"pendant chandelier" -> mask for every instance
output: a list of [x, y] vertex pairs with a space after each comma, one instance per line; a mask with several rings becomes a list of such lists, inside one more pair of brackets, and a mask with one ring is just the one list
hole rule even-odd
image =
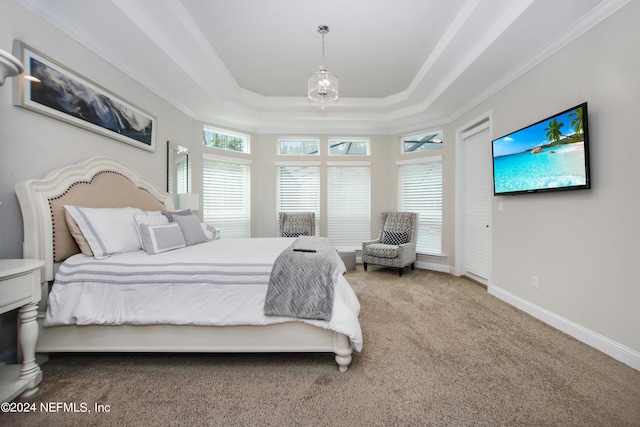
[[[328, 71], [324, 65], [320, 65], [319, 71], [312, 73], [308, 79], [308, 98], [318, 103], [321, 109], [325, 109], [329, 102], [334, 101], [338, 99], [338, 78], [332, 73]], [[329, 27], [325, 25], [321, 25], [317, 27], [318, 34], [319, 32], [322, 36], [322, 61], [324, 64], [324, 55], [325, 49], [324, 38], [325, 34], [329, 32]]]

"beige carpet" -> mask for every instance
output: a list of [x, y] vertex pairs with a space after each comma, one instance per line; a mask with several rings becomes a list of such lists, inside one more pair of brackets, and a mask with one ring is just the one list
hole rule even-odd
[[[343, 426], [439, 425], [468, 426], [524, 425], [549, 426], [640, 426], [640, 373], [542, 323], [487, 294], [481, 287], [450, 275], [419, 270], [406, 272], [400, 279], [395, 271], [372, 266], [367, 274], [360, 267], [346, 276], [362, 302], [361, 322], [364, 334], [364, 351], [355, 357], [348, 373], [339, 373], [332, 355], [302, 354], [210, 355], [60, 355], [43, 365], [44, 380], [37, 396], [17, 402], [37, 403], [36, 413], [0, 414], [0, 425], [59, 426]], [[42, 402], [86, 403], [90, 413], [43, 413], [38, 405]], [[109, 413], [95, 413], [95, 404], [109, 405]]]

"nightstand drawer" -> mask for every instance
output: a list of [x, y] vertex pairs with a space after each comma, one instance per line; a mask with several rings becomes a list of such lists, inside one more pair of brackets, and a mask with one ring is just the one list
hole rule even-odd
[[30, 303], [36, 303], [40, 300], [41, 294], [40, 284], [41, 276], [41, 268], [45, 261], [28, 259], [0, 259], [0, 313], [4, 313], [15, 309]]
[[[33, 274], [25, 274], [0, 280], [0, 310], [10, 306], [18, 307], [30, 301], [33, 294], [34, 284], [34, 278]], [[9, 308], [10, 310], [14, 308]]]

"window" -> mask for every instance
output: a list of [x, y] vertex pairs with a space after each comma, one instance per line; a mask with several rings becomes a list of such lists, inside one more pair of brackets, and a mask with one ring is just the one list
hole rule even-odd
[[418, 152], [442, 148], [443, 136], [442, 131], [437, 132], [431, 132], [402, 137], [402, 153], [409, 153]]
[[371, 212], [370, 199], [370, 166], [368, 162], [359, 164], [339, 163], [328, 163], [327, 174], [327, 216], [328, 236], [335, 247], [341, 249], [352, 249], [361, 248], [362, 242], [371, 240], [371, 233], [370, 216]]
[[319, 155], [319, 139], [302, 139], [298, 138], [296, 139], [279, 139], [278, 144], [278, 155]]
[[370, 155], [370, 144], [368, 139], [339, 138], [331, 138], [329, 141], [329, 155], [353, 155], [366, 156]]
[[401, 161], [397, 163], [398, 173], [398, 210], [419, 212], [419, 222], [417, 248], [417, 252], [427, 254], [442, 255], [442, 156], [436, 156], [412, 161]]
[[220, 229], [222, 238], [240, 238], [251, 237], [250, 222], [250, 183], [251, 165], [249, 160], [229, 158], [204, 154], [203, 167], [203, 220]]
[[278, 213], [282, 211], [310, 211], [315, 213], [316, 235], [318, 234], [317, 228], [320, 221], [320, 170], [319, 163], [313, 162], [309, 164], [292, 164], [278, 163], [277, 188], [277, 209]]
[[203, 142], [204, 146], [214, 148], [231, 151], [245, 153], [249, 153], [249, 136], [230, 132], [208, 127], [204, 127], [203, 132]]

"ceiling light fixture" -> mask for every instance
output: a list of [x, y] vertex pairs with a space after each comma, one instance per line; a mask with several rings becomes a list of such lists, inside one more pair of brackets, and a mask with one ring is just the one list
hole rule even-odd
[[[312, 73], [308, 79], [308, 96], [312, 101], [316, 101], [322, 109], [325, 109], [329, 102], [334, 101], [338, 99], [338, 78], [332, 73], [328, 71], [324, 65], [320, 65], [319, 71]], [[325, 44], [324, 39], [325, 34], [329, 32], [329, 27], [325, 25], [319, 25], [317, 28], [318, 33], [322, 34], [322, 62], [324, 63]]]

